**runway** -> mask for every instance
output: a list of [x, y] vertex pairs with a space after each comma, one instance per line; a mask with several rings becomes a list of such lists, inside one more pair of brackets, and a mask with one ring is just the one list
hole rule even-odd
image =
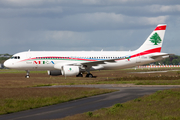
[[45, 107], [34, 109], [29, 110], [15, 113], [3, 115], [0, 115], [0, 120], [35, 120], [54, 119], [61, 118], [72, 115], [85, 112], [91, 111], [106, 107], [109, 107], [117, 103], [123, 103], [145, 95], [153, 93], [159, 90], [169, 89], [171, 88], [180, 87], [178, 86], [142, 86], [126, 85], [122, 86], [118, 85], [74, 85], [72, 86], [51, 86], [54, 87], [94, 87], [98, 88], [115, 89], [120, 90], [115, 92], [101, 95], [91, 97], [77, 100], [69, 102], [59, 104]]

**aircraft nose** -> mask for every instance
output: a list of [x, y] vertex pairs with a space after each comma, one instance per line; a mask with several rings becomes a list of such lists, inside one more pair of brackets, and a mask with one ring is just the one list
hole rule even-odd
[[10, 68], [12, 63], [11, 64], [9, 60], [7, 60], [4, 62], [4, 66], [8, 68]]

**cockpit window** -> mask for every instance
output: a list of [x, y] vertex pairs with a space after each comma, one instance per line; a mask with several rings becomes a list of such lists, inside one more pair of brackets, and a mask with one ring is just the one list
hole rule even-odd
[[11, 59], [20, 59], [20, 56], [12, 56]]

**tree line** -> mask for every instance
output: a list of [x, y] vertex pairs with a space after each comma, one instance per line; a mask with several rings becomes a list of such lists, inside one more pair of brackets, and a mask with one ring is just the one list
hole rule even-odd
[[152, 64], [159, 65], [180, 65], [180, 56], [176, 55], [170, 55], [170, 57], [154, 63], [150, 63]]
[[0, 54], [0, 64], [3, 64], [5, 60], [9, 59], [12, 55], [8, 54]]

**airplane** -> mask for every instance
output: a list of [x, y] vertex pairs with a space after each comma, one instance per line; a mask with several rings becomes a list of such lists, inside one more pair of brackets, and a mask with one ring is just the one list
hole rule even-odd
[[8, 68], [17, 69], [26, 71], [26, 78], [30, 78], [29, 72], [32, 71], [43, 70], [47, 70], [49, 76], [50, 75], [55, 76], [59, 75], [70, 76], [83, 77], [83, 73], [87, 73], [86, 77], [92, 78], [93, 76], [90, 72], [90, 71], [99, 70], [103, 70], [120, 69], [129, 68], [158, 61], [163, 59], [169, 57], [170, 54], [166, 53], [162, 53], [161, 50], [162, 45], [166, 28], [166, 24], [159, 24], [149, 36], [146, 40], [137, 50], [131, 51], [102, 51], [104, 50], [98, 51], [30, 51], [22, 52], [15, 54], [9, 59], [4, 62], [4, 66]]

